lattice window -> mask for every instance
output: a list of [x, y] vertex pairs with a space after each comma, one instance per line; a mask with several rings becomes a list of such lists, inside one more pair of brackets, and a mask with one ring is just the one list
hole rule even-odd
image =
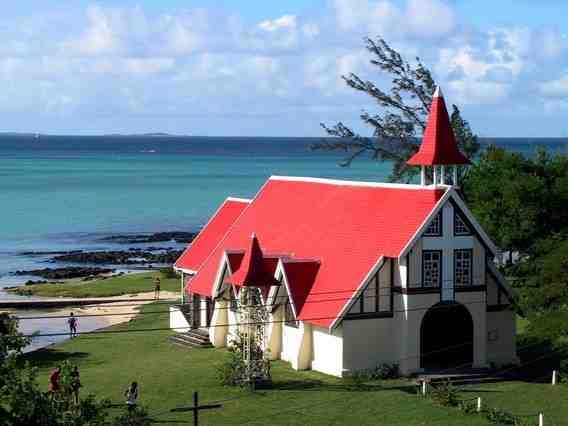
[[299, 326], [299, 322], [296, 320], [290, 300], [287, 300], [284, 307], [285, 309], [285, 325], [296, 328], [300, 327]]
[[378, 271], [371, 279], [364, 291], [353, 304], [348, 313], [348, 316], [360, 317], [360, 314], [375, 314], [392, 312], [391, 299], [391, 285], [390, 280], [384, 282], [380, 282], [379, 278], [381, 278]]
[[230, 311], [233, 312], [237, 312], [238, 308], [238, 301], [235, 293], [235, 289], [231, 286], [228, 290], [230, 294]]
[[423, 264], [422, 285], [425, 287], [440, 287], [441, 283], [442, 265], [442, 251], [423, 251]]
[[470, 235], [471, 233], [469, 228], [463, 219], [458, 212], [455, 212], [454, 217], [454, 235]]
[[472, 284], [472, 250], [467, 249], [454, 250], [454, 281], [456, 286], [467, 286]]
[[431, 223], [429, 225], [424, 234], [426, 236], [442, 236], [442, 223], [441, 212], [440, 212], [433, 218]]

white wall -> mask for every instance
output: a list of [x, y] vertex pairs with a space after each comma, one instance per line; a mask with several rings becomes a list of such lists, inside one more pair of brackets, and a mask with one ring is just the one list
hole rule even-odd
[[339, 377], [343, 375], [343, 349], [342, 326], [336, 329], [331, 332], [327, 329], [315, 326], [312, 327], [313, 339], [313, 359], [311, 363], [312, 370]]
[[174, 331], [180, 333], [188, 331], [190, 329], [190, 325], [181, 311], [179, 307], [175, 306], [169, 306], [169, 320], [170, 328]]
[[456, 300], [467, 308], [473, 320], [473, 367], [480, 368], [487, 367], [487, 326], [486, 297], [485, 292], [481, 291], [482, 292], [476, 292], [456, 293]]

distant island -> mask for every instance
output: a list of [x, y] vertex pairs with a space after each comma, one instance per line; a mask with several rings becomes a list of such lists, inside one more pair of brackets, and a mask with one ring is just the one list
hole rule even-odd
[[[132, 134], [112, 133], [108, 134], [94, 135], [78, 135], [81, 136], [109, 137], [189, 137], [189, 135], [183, 135], [171, 134], [163, 132], [150, 132], [152, 133]], [[20, 132], [0, 132], [0, 137], [31, 137], [56, 136], [78, 136], [76, 135], [59, 135], [38, 133]]]

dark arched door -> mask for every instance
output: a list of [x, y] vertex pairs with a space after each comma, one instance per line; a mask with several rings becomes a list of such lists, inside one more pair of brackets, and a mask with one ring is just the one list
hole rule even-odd
[[423, 318], [421, 326], [421, 367], [428, 370], [452, 368], [470, 368], [473, 361], [473, 322], [470, 313], [463, 305], [456, 303], [439, 303], [428, 310]]

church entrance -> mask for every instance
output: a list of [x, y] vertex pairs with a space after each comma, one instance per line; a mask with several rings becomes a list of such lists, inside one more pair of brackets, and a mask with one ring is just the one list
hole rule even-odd
[[462, 305], [454, 302], [448, 303], [443, 302], [433, 306], [426, 312], [421, 325], [421, 346], [420, 350], [421, 358], [421, 367], [426, 370], [436, 370], [452, 368], [470, 368], [473, 362], [473, 320], [468, 310]]

